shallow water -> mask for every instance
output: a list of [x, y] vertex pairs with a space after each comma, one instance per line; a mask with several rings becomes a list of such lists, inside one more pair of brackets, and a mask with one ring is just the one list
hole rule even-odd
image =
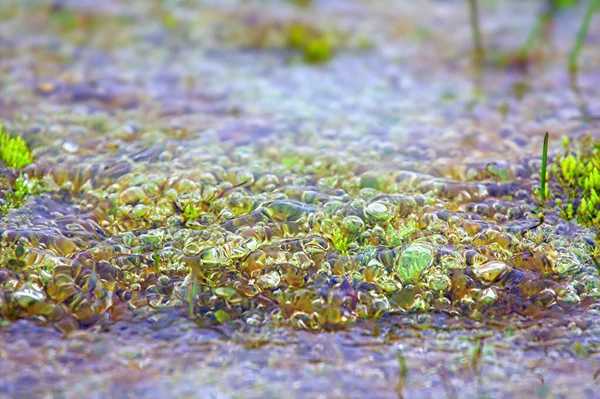
[[[551, 158], [561, 151], [560, 138], [564, 133], [575, 140], [589, 132], [597, 139], [600, 113], [600, 25], [594, 20], [576, 80], [567, 74], [564, 62], [581, 15], [573, 10], [560, 16], [552, 40], [526, 69], [522, 65], [473, 67], [469, 53], [470, 35], [463, 3], [400, 4], [325, 1], [305, 10], [285, 3], [187, 2], [168, 6], [158, 2], [64, 2], [63, 6], [5, 1], [0, 18], [0, 114], [6, 130], [26, 138], [37, 160], [23, 171], [41, 181], [38, 193], [0, 219], [0, 290], [2, 395], [30, 397], [48, 394], [112, 396], [321, 397], [426, 397], [434, 395], [469, 397], [595, 397], [600, 390], [600, 279], [592, 250], [598, 246], [597, 231], [560, 218], [556, 199], [567, 195], [554, 178], [543, 221], [538, 217], [540, 156], [544, 132], [551, 132]], [[536, 5], [504, 2], [485, 7], [484, 26], [493, 60], [519, 46], [535, 16]], [[286, 27], [300, 23], [331, 35], [336, 44], [334, 56], [325, 64], [309, 65], [286, 41]], [[10, 182], [15, 172], [1, 169]]]

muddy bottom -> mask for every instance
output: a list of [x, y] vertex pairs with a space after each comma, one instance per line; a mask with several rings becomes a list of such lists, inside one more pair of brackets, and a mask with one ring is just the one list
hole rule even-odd
[[314, 333], [287, 329], [250, 329], [238, 326], [203, 329], [173, 313], [163, 313], [142, 321], [117, 322], [104, 332], [86, 331], [75, 333], [65, 340], [55, 330], [20, 320], [2, 332], [3, 384], [2, 393], [10, 397], [41, 397], [49, 394], [61, 396], [122, 397], [365, 397], [421, 397], [435, 395], [447, 397], [596, 397], [599, 388], [600, 360], [598, 308], [584, 312], [574, 312], [567, 322], [562, 314], [536, 320], [497, 321], [492, 326], [439, 314], [404, 316], [387, 316], [375, 322], [361, 322], [347, 331]]

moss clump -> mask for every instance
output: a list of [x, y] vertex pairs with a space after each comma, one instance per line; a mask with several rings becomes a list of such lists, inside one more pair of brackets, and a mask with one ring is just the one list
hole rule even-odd
[[298, 7], [303, 8], [307, 8], [311, 6], [312, 4], [312, 0], [289, 0], [292, 4]]
[[320, 63], [328, 61], [332, 56], [332, 50], [331, 46], [330, 41], [324, 38], [309, 40], [303, 50], [303, 56], [305, 61], [309, 63]]
[[21, 169], [33, 162], [33, 158], [29, 149], [24, 140], [19, 137], [13, 137], [6, 132], [3, 132], [2, 128], [2, 124], [0, 121], [0, 161], [10, 168], [15, 169]]
[[34, 195], [40, 191], [40, 185], [38, 179], [31, 179], [26, 175], [22, 175], [17, 177], [12, 185], [9, 185], [4, 175], [0, 180], [0, 191], [4, 192], [0, 196], [0, 215], [4, 215], [8, 213], [9, 209], [20, 208], [25, 204], [27, 196]]
[[562, 139], [566, 152], [558, 157], [553, 168], [554, 172], [563, 186], [567, 188], [569, 200], [563, 209], [563, 216], [570, 219], [576, 217], [579, 223], [589, 226], [600, 226], [600, 143], [594, 143], [589, 134], [578, 149], [574, 149], [568, 138]]
[[332, 41], [329, 34], [313, 27], [302, 25], [304, 24], [293, 24], [287, 31], [287, 41], [290, 48], [297, 49], [301, 51], [303, 58], [305, 62], [314, 64], [326, 62], [333, 56], [333, 48]]

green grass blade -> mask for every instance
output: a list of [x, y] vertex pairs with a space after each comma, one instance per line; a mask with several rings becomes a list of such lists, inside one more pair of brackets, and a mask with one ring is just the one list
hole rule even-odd
[[594, 14], [600, 7], [600, 0], [590, 0], [583, 22], [578, 32], [575, 43], [569, 55], [569, 69], [571, 73], [575, 73], [578, 68], [578, 58], [586, 38], [592, 18]]
[[522, 57], [528, 57], [532, 51], [534, 46], [540, 35], [544, 27], [553, 19], [553, 15], [551, 11], [547, 11], [540, 14], [538, 18], [534, 27], [529, 34], [525, 42], [519, 51]]
[[485, 50], [484, 52], [484, 47], [481, 34], [479, 12], [479, 7], [478, 0], [469, 0], [470, 18], [474, 48], [474, 52], [475, 60], [479, 62], [483, 61]]
[[399, 380], [396, 386], [396, 391], [399, 398], [404, 397], [403, 392], [407, 377], [408, 371], [408, 367], [406, 363], [406, 360], [402, 353], [397, 353], [397, 358], [399, 362], [400, 369], [399, 370]]
[[546, 197], [546, 181], [547, 159], [548, 144], [549, 138], [549, 134], [547, 131], [544, 137], [542, 157], [541, 176], [541, 188], [540, 186], [541, 194], [541, 206], [543, 207], [545, 203]]

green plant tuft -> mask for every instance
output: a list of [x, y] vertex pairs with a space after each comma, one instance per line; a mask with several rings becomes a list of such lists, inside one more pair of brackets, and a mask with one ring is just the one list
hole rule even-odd
[[24, 205], [28, 196], [40, 194], [41, 189], [39, 180], [30, 178], [25, 174], [17, 177], [13, 183], [9, 184], [5, 176], [0, 177], [0, 216], [5, 215], [9, 212], [10, 209], [19, 208]]
[[590, 134], [583, 141], [579, 148], [574, 149], [572, 144], [566, 137], [563, 141], [566, 153], [558, 157], [553, 167], [554, 172], [569, 197], [569, 202], [563, 207], [561, 215], [568, 219], [577, 218], [579, 223], [589, 226], [600, 226], [600, 147], [598, 143], [593, 143]]
[[0, 161], [9, 168], [16, 169], [21, 169], [33, 162], [33, 158], [29, 149], [24, 140], [19, 137], [13, 137], [6, 132], [3, 132], [2, 128], [2, 124], [0, 121]]
[[330, 41], [326, 38], [319, 38], [308, 41], [303, 50], [303, 56], [305, 61], [312, 64], [327, 62], [332, 56], [332, 48]]
[[313, 64], [324, 63], [332, 58], [334, 50], [334, 43], [330, 33], [319, 30], [299, 23], [295, 23], [287, 30], [287, 41], [290, 48], [300, 50], [304, 61]]

